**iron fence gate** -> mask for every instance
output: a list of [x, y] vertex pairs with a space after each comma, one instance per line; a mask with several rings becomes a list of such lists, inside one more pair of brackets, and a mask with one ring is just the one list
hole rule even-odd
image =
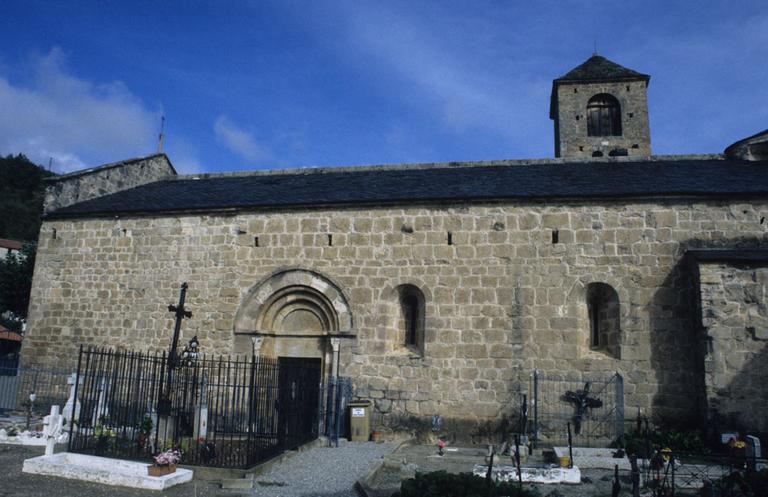
[[191, 365], [169, 368], [166, 354], [81, 348], [78, 366], [76, 395], [82, 404], [79, 419], [70, 429], [69, 451], [128, 459], [149, 460], [154, 453], [174, 447], [182, 449], [184, 464], [234, 468], [247, 468], [316, 437], [319, 413], [320, 361], [296, 361], [259, 357], [201, 357]]
[[618, 372], [607, 378], [591, 378], [587, 377], [575, 378], [545, 376], [534, 370], [530, 377], [529, 391], [532, 438], [536, 446], [545, 446], [565, 445], [568, 441], [568, 424], [571, 424], [572, 438], [573, 444], [584, 447], [604, 446], [624, 434], [624, 401], [623, 378]]

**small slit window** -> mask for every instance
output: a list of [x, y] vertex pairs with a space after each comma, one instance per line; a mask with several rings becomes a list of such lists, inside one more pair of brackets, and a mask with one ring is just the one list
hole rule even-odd
[[587, 306], [589, 321], [589, 343], [591, 349], [601, 351], [615, 358], [620, 358], [620, 311], [619, 298], [615, 289], [606, 283], [597, 282], [588, 284], [587, 291]]
[[416, 287], [412, 285], [401, 285], [398, 289], [400, 313], [399, 326], [402, 333], [402, 342], [405, 346], [416, 350], [423, 354], [424, 344], [425, 302], [423, 293]]
[[620, 105], [617, 99], [611, 95], [607, 94], [599, 94], [592, 97], [589, 101], [587, 107], [587, 114], [588, 136], [622, 136], [622, 131]]

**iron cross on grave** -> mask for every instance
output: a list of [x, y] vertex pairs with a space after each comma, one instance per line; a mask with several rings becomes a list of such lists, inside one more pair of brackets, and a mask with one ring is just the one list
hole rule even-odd
[[186, 294], [188, 287], [187, 282], [183, 282], [181, 286], [179, 302], [177, 306], [171, 304], [168, 307], [169, 312], [175, 313], [175, 324], [174, 333], [168, 358], [170, 369], [176, 366], [178, 362], [177, 354], [178, 342], [181, 324], [183, 319], [192, 317], [192, 313], [184, 307]]
[[587, 414], [588, 409], [603, 407], [603, 402], [598, 398], [590, 396], [590, 388], [591, 384], [588, 380], [585, 384], [584, 389], [580, 389], [575, 392], [571, 391], [566, 391], [563, 397], [565, 401], [572, 403], [575, 409], [575, 413], [572, 419], [573, 419], [576, 434], [579, 434], [581, 430], [581, 424]]

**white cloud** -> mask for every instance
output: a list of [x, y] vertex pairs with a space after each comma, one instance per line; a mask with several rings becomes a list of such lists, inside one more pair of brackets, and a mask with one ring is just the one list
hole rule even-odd
[[217, 141], [233, 152], [250, 161], [261, 161], [271, 159], [273, 156], [270, 150], [263, 145], [257, 142], [256, 138], [252, 134], [233, 123], [226, 115], [220, 115], [214, 123], [214, 130]]
[[334, 19], [334, 30], [339, 24], [351, 41], [343, 47], [362, 52], [372, 66], [383, 66], [408, 89], [408, 98], [431, 109], [445, 130], [459, 134], [477, 130], [501, 137], [513, 148], [530, 148], [531, 125], [516, 116], [530, 114], [540, 114], [537, 131], [549, 130], [551, 126], [546, 115], [551, 80], [526, 77], [519, 61], [512, 58], [507, 52], [513, 53], [520, 38], [509, 32], [499, 33], [492, 15], [467, 17], [446, 15], [438, 22], [427, 21], [422, 10], [415, 8], [398, 8], [389, 3], [356, 2], [352, 4], [341, 3]]
[[60, 48], [53, 48], [46, 56], [33, 58], [30, 65], [29, 83], [14, 83], [4, 74], [0, 73], [0, 139], [0, 154], [23, 153], [35, 162], [46, 166], [52, 157], [55, 172], [66, 172], [107, 162], [153, 153], [160, 113], [149, 109], [121, 82], [98, 84], [73, 76], [66, 71], [64, 54]]

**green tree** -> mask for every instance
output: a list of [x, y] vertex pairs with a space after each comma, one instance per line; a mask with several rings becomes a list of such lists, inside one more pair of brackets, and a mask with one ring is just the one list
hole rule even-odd
[[12, 252], [7, 254], [5, 258], [0, 260], [0, 314], [7, 315], [1, 322], [8, 328], [20, 332], [22, 323], [26, 320], [28, 310], [33, 271], [35, 262], [36, 246], [32, 243], [25, 243], [20, 254]]
[[0, 157], [0, 238], [27, 241], [37, 240], [40, 227], [45, 187], [44, 179], [54, 174], [33, 163], [22, 154], [13, 156]]

